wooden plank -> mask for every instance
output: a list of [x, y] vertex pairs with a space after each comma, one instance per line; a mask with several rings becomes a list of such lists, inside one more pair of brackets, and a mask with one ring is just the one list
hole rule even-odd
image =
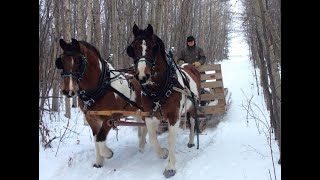
[[201, 88], [212, 88], [223, 87], [223, 82], [221, 81], [215, 81], [213, 82], [201, 82]]
[[209, 71], [216, 70], [221, 70], [221, 64], [216, 64], [214, 65], [203, 65], [198, 67], [198, 70], [201, 72]]
[[[205, 114], [217, 114], [224, 113], [225, 111], [225, 106], [204, 106], [203, 108], [202, 106], [204, 113]], [[200, 112], [199, 112], [198, 114], [204, 114]]]
[[128, 116], [134, 115], [143, 116], [150, 116], [150, 113], [149, 112], [133, 111], [124, 111], [114, 110], [110, 110], [108, 111], [88, 111], [86, 112], [90, 115], [107, 115], [109, 116], [117, 114], [117, 115]]
[[202, 81], [205, 80], [220, 79], [222, 79], [222, 74], [220, 73], [214, 73], [212, 74], [201, 74], [201, 79]]
[[[215, 88], [214, 92], [216, 93], [214, 94], [219, 93], [223, 93], [224, 95], [224, 88], [222, 87], [217, 87], [219, 88]], [[218, 105], [225, 105], [226, 103], [225, 98], [222, 98], [224, 99], [220, 99], [218, 102]], [[221, 81], [216, 81], [219, 82], [223, 82]]]
[[215, 94], [201, 94], [200, 96], [200, 100], [203, 101], [211, 100], [220, 99], [224, 99], [225, 97], [223, 93], [219, 93]]

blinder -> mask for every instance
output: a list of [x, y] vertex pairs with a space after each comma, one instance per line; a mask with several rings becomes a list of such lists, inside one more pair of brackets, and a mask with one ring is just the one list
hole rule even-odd
[[60, 57], [56, 59], [55, 64], [56, 68], [59, 69], [63, 69], [63, 67], [62, 58]]
[[79, 65], [79, 70], [75, 72], [69, 72], [64, 70], [64, 68], [61, 55], [56, 59], [55, 64], [55, 65], [57, 69], [61, 69], [64, 71], [61, 74], [61, 76], [71, 76], [77, 78], [79, 82], [86, 69], [87, 63], [86, 57], [81, 54], [66, 51], [66, 52], [63, 53], [63, 55], [70, 56], [75, 56], [80, 55], [80, 63], [78, 63]]
[[126, 51], [128, 56], [133, 58], [135, 54], [134, 51], [133, 47], [131, 46], [133, 45], [131, 45], [127, 47]]

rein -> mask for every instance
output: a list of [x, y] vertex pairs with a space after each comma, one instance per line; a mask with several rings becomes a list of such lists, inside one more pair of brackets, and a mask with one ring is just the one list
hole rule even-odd
[[185, 85], [186, 85], [188, 89], [191, 94], [191, 99], [190, 96], [187, 96], [192, 102], [194, 106], [194, 113], [196, 114], [195, 119], [195, 129], [197, 136], [197, 149], [199, 149], [199, 132], [200, 134], [199, 122], [197, 114], [198, 110], [198, 105], [196, 101], [195, 102], [195, 97], [193, 92], [191, 90], [189, 83], [189, 81], [186, 75], [181, 70], [176, 63], [173, 58], [173, 50], [172, 48], [169, 52], [169, 57], [172, 61], [170, 62], [173, 62], [176, 69], [178, 69], [179, 72], [182, 77], [183, 80]]

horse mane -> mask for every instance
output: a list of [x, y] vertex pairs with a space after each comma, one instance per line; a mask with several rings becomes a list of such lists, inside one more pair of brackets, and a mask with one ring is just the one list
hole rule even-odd
[[153, 33], [154, 40], [155, 38], [156, 44], [157, 44], [160, 46], [160, 50], [161, 56], [164, 58], [162, 59], [166, 59], [166, 55], [164, 42], [157, 36], [154, 34]]
[[91, 50], [95, 53], [96, 53], [96, 54], [101, 61], [102, 59], [102, 58], [100, 53], [97, 49], [96, 47], [89, 43], [85, 41], [77, 41], [82, 44], [87, 48]]

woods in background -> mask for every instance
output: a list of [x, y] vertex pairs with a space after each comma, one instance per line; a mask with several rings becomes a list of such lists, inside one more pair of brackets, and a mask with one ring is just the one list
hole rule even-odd
[[192, 35], [197, 39], [197, 44], [203, 48], [207, 58], [207, 63], [212, 64], [216, 62], [227, 58], [228, 54], [231, 17], [229, 1], [215, 0], [39, 0], [39, 125], [40, 131], [43, 138], [43, 143], [46, 144], [51, 139], [46, 139], [45, 135], [49, 130], [43, 119], [43, 114], [56, 112], [63, 110], [67, 118], [71, 118], [70, 107], [77, 107], [77, 98], [67, 99], [60, 94], [61, 79], [60, 74], [55, 67], [55, 60], [62, 52], [59, 46], [59, 38], [67, 40], [74, 37], [78, 40], [84, 40], [95, 46], [100, 52], [103, 58], [107, 58], [110, 54], [114, 55], [111, 62], [116, 69], [129, 67], [132, 62], [126, 54], [126, 48], [133, 39], [132, 34], [132, 27], [135, 22], [139, 27], [144, 28], [149, 24], [153, 25], [155, 33], [164, 41], [167, 51], [171, 46], [175, 47], [175, 52], [178, 52], [185, 47], [185, 40], [187, 36]]
[[260, 78], [266, 103], [270, 114], [270, 120], [271, 126], [274, 131], [276, 140], [278, 141], [280, 150], [280, 157], [279, 164], [281, 161], [281, 28], [280, 30], [281, 24], [281, 0], [243, 0], [245, 12], [243, 19], [247, 41], [250, 49], [250, 57], [255, 67], [260, 70]]

